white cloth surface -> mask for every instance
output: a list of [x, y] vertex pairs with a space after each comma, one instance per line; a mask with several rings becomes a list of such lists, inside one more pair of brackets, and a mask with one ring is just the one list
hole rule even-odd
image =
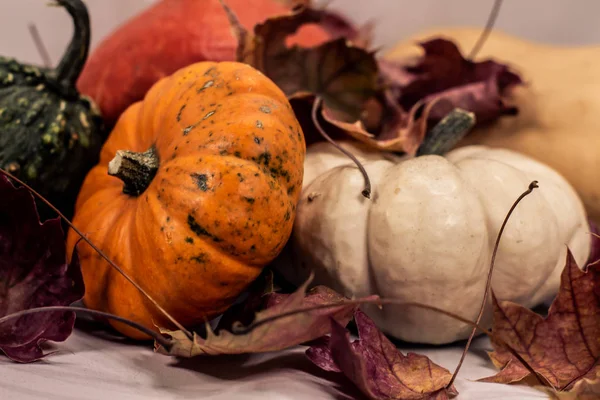
[[[335, 400], [364, 398], [349, 382], [335, 374], [323, 372], [305, 358], [303, 345], [284, 352], [245, 356], [199, 357], [186, 360], [177, 360], [154, 352], [151, 345], [137, 345], [99, 337], [87, 331], [76, 330], [66, 342], [53, 344], [49, 350], [58, 351], [41, 362], [30, 364], [16, 364], [0, 356], [0, 400], [163, 400], [198, 399], [223, 400]], [[525, 386], [479, 383], [472, 380], [493, 374], [495, 370], [484, 351], [490, 349], [489, 341], [484, 337], [475, 341], [457, 380], [458, 400], [516, 399], [523, 400], [546, 399], [546, 394]], [[415, 351], [428, 356], [435, 362], [453, 371], [461, 355], [462, 345], [437, 348], [425, 347], [412, 349], [404, 348], [402, 352]]]

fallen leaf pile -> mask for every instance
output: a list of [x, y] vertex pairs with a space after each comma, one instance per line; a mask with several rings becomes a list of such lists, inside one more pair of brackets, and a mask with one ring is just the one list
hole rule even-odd
[[[9, 314], [28, 309], [45, 306], [68, 305], [83, 298], [84, 286], [76, 255], [71, 264], [67, 264], [66, 249], [63, 230], [59, 219], [52, 219], [40, 224], [33, 197], [26, 188], [17, 188], [4, 176], [0, 174], [0, 318]], [[23, 316], [0, 324], [0, 350], [12, 360], [23, 362], [35, 361], [45, 356], [39, 345], [45, 341], [64, 342], [70, 335], [74, 326], [75, 316], [73, 312], [45, 312]]]
[[[305, 24], [320, 23], [329, 18], [324, 11], [305, 6], [296, 7], [290, 14], [270, 18], [255, 27], [253, 33], [246, 30], [237, 20], [236, 16], [224, 5], [239, 43], [237, 61], [248, 63], [263, 72], [281, 88], [290, 99], [321, 97], [323, 101], [322, 116], [332, 127], [374, 148], [387, 151], [404, 152], [414, 156], [425, 137], [429, 127], [438, 122], [452, 110], [458, 108], [474, 113], [478, 124], [488, 123], [504, 115], [516, 115], [517, 109], [506, 104], [511, 87], [522, 84], [521, 78], [504, 65], [492, 60], [473, 62], [465, 59], [455, 44], [445, 39], [435, 38], [420, 44], [424, 51], [423, 57], [414, 65], [395, 63], [375, 57], [375, 52], [368, 49], [368, 41], [356, 30], [348, 30], [347, 35], [311, 48], [303, 48], [296, 45], [288, 46], [285, 39]], [[314, 127], [303, 122], [303, 126], [309, 140]]]

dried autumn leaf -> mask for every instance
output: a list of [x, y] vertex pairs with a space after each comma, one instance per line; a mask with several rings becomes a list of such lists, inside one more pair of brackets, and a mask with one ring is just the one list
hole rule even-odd
[[315, 364], [326, 371], [341, 372], [349, 379], [366, 395], [371, 399], [378, 400], [447, 399], [456, 395], [456, 391], [453, 386], [448, 390], [444, 389], [452, 377], [450, 372], [434, 363], [426, 357], [413, 353], [403, 354], [377, 328], [372, 320], [361, 311], [357, 310], [354, 316], [360, 338], [352, 343], [349, 338], [349, 331], [333, 320], [331, 337], [308, 349], [306, 355]]
[[568, 391], [556, 391], [546, 387], [538, 388], [548, 394], [550, 399], [555, 400], [596, 400], [600, 398], [600, 375], [598, 375], [593, 379], [586, 378], [579, 381]]
[[[344, 326], [349, 322], [357, 305], [344, 305], [317, 310], [312, 310], [269, 320], [270, 318], [290, 312], [318, 305], [334, 304], [347, 299], [327, 287], [321, 286], [316, 286], [307, 293], [306, 290], [310, 281], [308, 281], [291, 295], [272, 294], [269, 300], [271, 306], [257, 313], [253, 324], [258, 324], [265, 319], [269, 321], [245, 333], [234, 333], [222, 330], [216, 334], [208, 326], [206, 340], [195, 334], [192, 341], [181, 331], [173, 331], [161, 329], [162, 333], [170, 336], [172, 347], [168, 350], [158, 344], [156, 348], [159, 353], [183, 357], [191, 357], [202, 355], [235, 354], [267, 352], [280, 350], [313, 340], [329, 333], [331, 326], [329, 320], [334, 319]], [[243, 327], [234, 325], [234, 331], [240, 331]]]
[[585, 378], [577, 382], [569, 392], [559, 392], [553, 395], [558, 399], [563, 400], [596, 400], [600, 398], [600, 374], [593, 379], [589, 379]]
[[[68, 305], [83, 298], [84, 287], [77, 257], [75, 253], [71, 263], [67, 265], [66, 248], [63, 231], [59, 219], [47, 220], [41, 225], [32, 195], [24, 188], [15, 188], [4, 175], [0, 175], [0, 317], [20, 311], [37, 307]], [[39, 345], [45, 341], [63, 342], [71, 335], [76, 315], [72, 312], [45, 312], [23, 316], [17, 319], [6, 321], [0, 325], [0, 350], [12, 360], [20, 362], [30, 362], [43, 358], [45, 354]]]
[[584, 379], [594, 379], [600, 371], [600, 298], [598, 288], [600, 284], [600, 270], [598, 264], [590, 264], [587, 273], [579, 269], [570, 250], [567, 251], [566, 264], [562, 274], [560, 289], [545, 318], [522, 306], [509, 302], [500, 302], [494, 296], [493, 350], [489, 355], [494, 364], [502, 369], [498, 374], [480, 380], [487, 382], [509, 383], [521, 381], [532, 376], [531, 372], [517, 359], [509, 349], [520, 356], [535, 372], [539, 378], [552, 388], [560, 391], [569, 390], [580, 381]]
[[381, 86], [386, 88], [379, 100], [380, 113], [382, 117], [379, 126], [373, 126], [366, 122], [368, 115], [349, 123], [340, 119], [327, 110], [323, 112], [324, 118], [330, 123], [345, 131], [352, 137], [380, 150], [405, 152], [410, 155], [415, 155], [430, 126], [437, 123], [454, 109], [458, 108], [474, 113], [478, 125], [485, 124], [504, 115], [513, 115], [517, 113], [516, 107], [507, 105], [506, 100], [510, 88], [522, 83], [521, 78], [505, 65], [492, 60], [473, 62], [465, 59], [452, 41], [436, 38], [420, 44], [424, 50], [424, 55], [416, 65], [406, 65], [384, 59], [378, 60], [378, 72]]
[[[410, 78], [399, 81], [395, 83], [400, 94], [399, 103], [404, 109], [410, 109], [420, 102], [428, 102], [440, 97], [448, 100], [447, 109], [435, 108], [430, 112], [430, 118], [439, 120], [453, 108], [461, 108], [474, 113], [479, 124], [485, 123], [504, 115], [513, 115], [517, 113], [517, 108], [506, 105], [506, 97], [512, 87], [523, 83], [520, 77], [507, 66], [492, 60], [473, 62], [464, 58], [455, 43], [445, 39], [435, 38], [419, 44], [424, 49], [424, 55], [415, 66], [399, 66]], [[391, 79], [390, 84], [395, 84]]]
[[409, 113], [405, 113], [386, 93], [385, 112], [386, 118], [381, 122], [382, 126], [378, 135], [368, 133], [365, 123], [362, 119], [350, 123], [342, 120], [329, 109], [322, 109], [322, 117], [329, 123], [341, 129], [347, 134], [373, 148], [384, 151], [399, 151], [404, 152], [412, 156], [416, 154], [426, 134], [428, 121], [428, 117], [432, 108], [436, 105], [437, 100], [425, 105], [420, 104], [412, 108]]
[[[251, 65], [261, 71], [280, 87], [289, 98], [317, 95], [321, 97], [325, 105], [339, 113], [349, 120], [358, 118], [363, 109], [364, 104], [377, 90], [377, 65], [374, 54], [354, 44], [348, 39], [348, 35], [360, 37], [363, 33], [346, 28], [342, 29], [340, 19], [327, 12], [307, 7], [298, 7], [289, 14], [270, 18], [254, 27], [254, 32], [250, 33], [239, 22], [231, 10], [225, 5], [234, 33], [238, 39], [237, 60]], [[288, 46], [286, 39], [297, 31], [300, 27], [312, 23], [319, 23], [326, 26], [332, 26], [344, 33], [341, 37], [311, 48], [304, 48], [296, 45]]]

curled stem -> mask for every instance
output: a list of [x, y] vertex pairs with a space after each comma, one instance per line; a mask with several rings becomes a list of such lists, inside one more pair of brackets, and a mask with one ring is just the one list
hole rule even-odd
[[366, 198], [370, 199], [372, 189], [370, 180], [368, 175], [364, 167], [358, 159], [350, 152], [338, 145], [325, 131], [320, 124], [318, 120], [317, 112], [320, 107], [322, 103], [322, 98], [319, 96], [317, 96], [313, 104], [311, 114], [312, 120], [316, 128], [322, 137], [326, 139], [330, 143], [354, 162], [362, 174], [365, 181], [365, 187], [361, 193]]
[[28, 190], [35, 196], [57, 213], [81, 238], [128, 281], [148, 299], [156, 308], [180, 330], [191, 340], [193, 340], [192, 334], [184, 327], [161, 306], [160, 306], [156, 300], [131, 278], [113, 261], [100, 249], [90, 240], [66, 217], [57, 208], [31, 187], [0, 167], [0, 173], [10, 178], [20, 184]]
[[105, 312], [72, 306], [48, 306], [44, 307], [38, 307], [20, 311], [6, 315], [0, 318], [0, 324], [4, 323], [12, 319], [15, 319], [23, 316], [42, 312], [61, 311], [83, 312], [92, 315], [100, 317], [108, 318], [127, 325], [153, 338], [157, 342], [167, 349], [171, 347], [171, 342], [166, 338], [160, 334], [142, 325], [128, 319]]
[[[534, 181], [529, 184], [528, 189], [520, 195], [510, 208], [502, 224], [497, 236], [492, 255], [488, 274], [483, 298], [477, 318], [475, 322], [476, 325], [480, 324], [482, 318], [484, 313], [486, 303], [490, 292], [492, 279], [496, 256], [501, 238], [506, 225], [512, 213], [522, 199], [528, 195], [536, 188], [538, 188], [538, 181]], [[447, 388], [451, 387], [457, 376], [461, 368], [467, 353], [474, 337], [477, 329], [474, 327], [468, 339], [458, 364], [449, 383], [448, 383]]]

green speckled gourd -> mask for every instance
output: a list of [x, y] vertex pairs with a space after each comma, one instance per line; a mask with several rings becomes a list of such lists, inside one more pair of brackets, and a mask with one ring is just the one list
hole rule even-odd
[[87, 58], [90, 39], [89, 15], [85, 6], [80, 0], [56, 0], [58, 4], [66, 9], [74, 20], [74, 34], [66, 52], [56, 69], [50, 69], [22, 64], [11, 58], [0, 57], [0, 167], [26, 182], [63, 211], [70, 213], [80, 186], [87, 172], [97, 161], [102, 142], [103, 123], [99, 110], [89, 98], [80, 95], [76, 89], [75, 84]]

